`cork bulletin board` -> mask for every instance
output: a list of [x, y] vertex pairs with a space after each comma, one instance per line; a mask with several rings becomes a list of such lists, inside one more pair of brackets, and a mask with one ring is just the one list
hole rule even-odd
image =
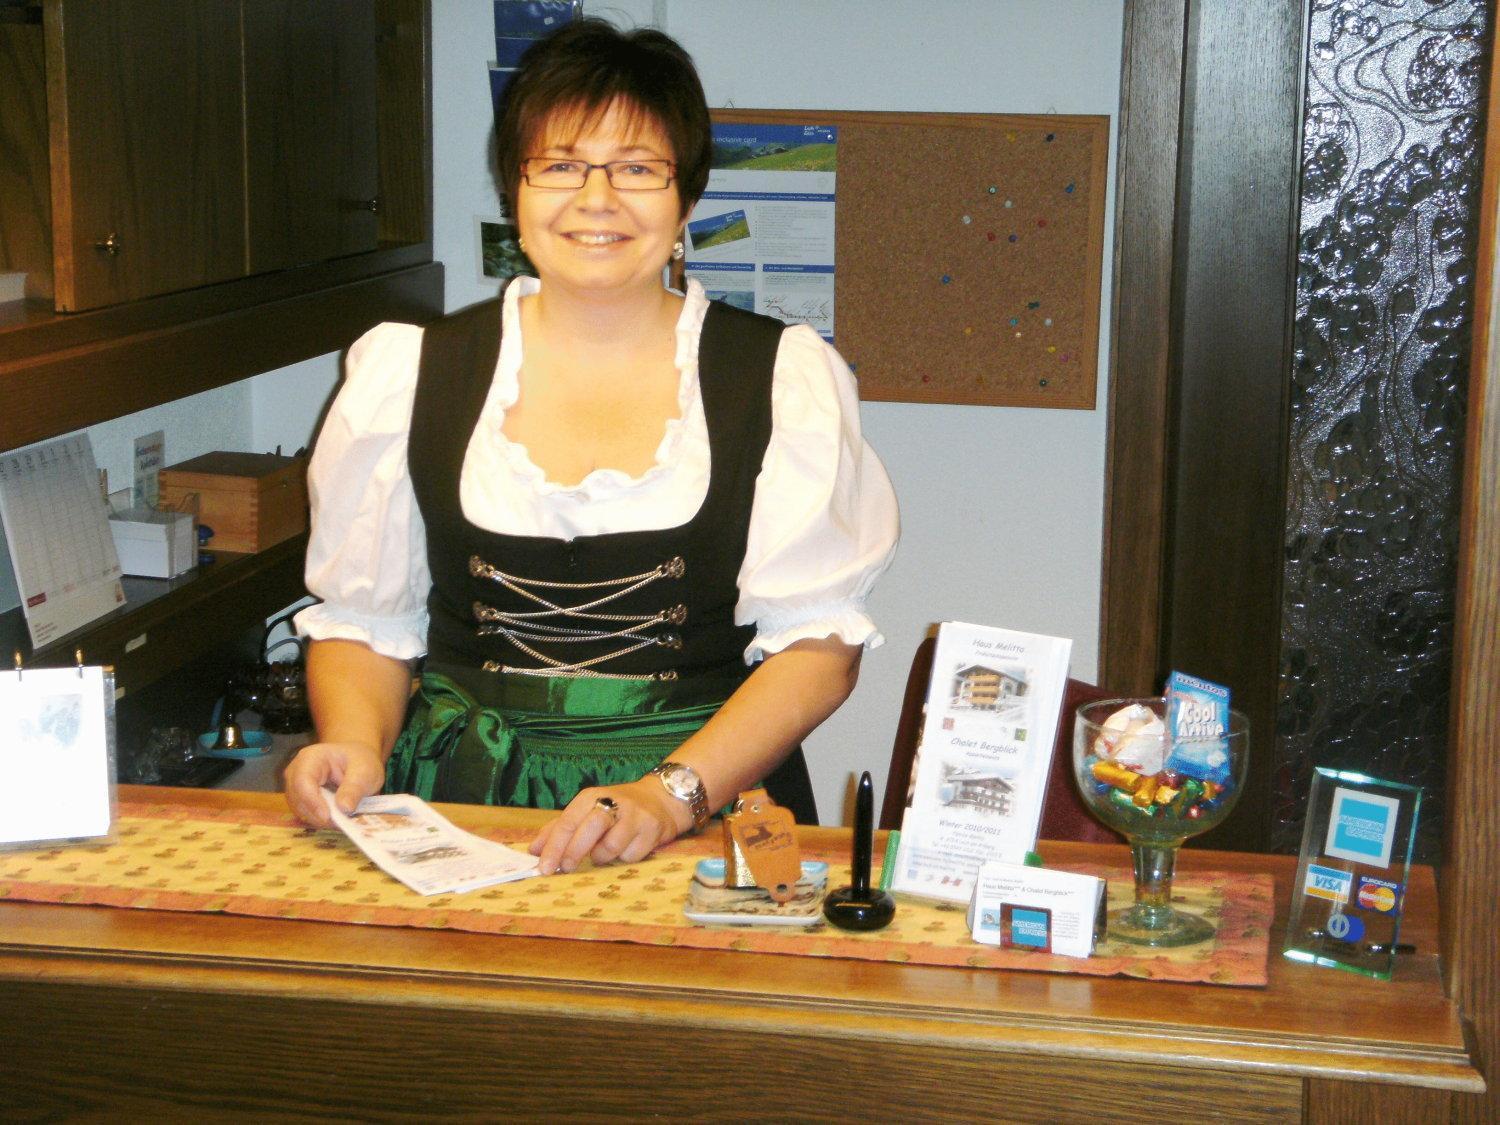
[[864, 400], [1091, 409], [1095, 407], [1108, 136], [1108, 117], [806, 111], [714, 110], [715, 122], [836, 125], [835, 344], [856, 372]]

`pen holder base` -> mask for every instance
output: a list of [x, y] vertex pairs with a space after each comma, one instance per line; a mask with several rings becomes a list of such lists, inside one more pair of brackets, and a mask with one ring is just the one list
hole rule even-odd
[[824, 915], [827, 921], [838, 928], [853, 931], [872, 931], [882, 929], [892, 921], [896, 907], [894, 899], [889, 893], [873, 890], [865, 894], [857, 894], [853, 886], [845, 886], [829, 893], [824, 902]]

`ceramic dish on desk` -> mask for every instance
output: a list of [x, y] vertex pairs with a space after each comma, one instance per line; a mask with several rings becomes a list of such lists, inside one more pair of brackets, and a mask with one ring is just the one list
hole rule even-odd
[[709, 858], [697, 862], [684, 913], [689, 920], [701, 925], [772, 927], [808, 927], [822, 924], [822, 903], [826, 890], [828, 864], [820, 861], [803, 861], [796, 897], [786, 903], [778, 904], [761, 888], [725, 888], [725, 861], [721, 858]]

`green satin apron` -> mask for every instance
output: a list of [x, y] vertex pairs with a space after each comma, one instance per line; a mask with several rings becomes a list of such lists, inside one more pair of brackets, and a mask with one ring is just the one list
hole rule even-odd
[[386, 792], [413, 794], [432, 801], [561, 809], [584, 787], [632, 783], [667, 758], [716, 713], [746, 674], [739, 668], [722, 675], [675, 682], [487, 673], [459, 666], [428, 666], [407, 722], [387, 765]]

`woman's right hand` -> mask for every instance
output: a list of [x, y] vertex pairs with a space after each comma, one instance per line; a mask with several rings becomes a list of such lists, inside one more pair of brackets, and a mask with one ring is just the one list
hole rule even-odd
[[379, 793], [385, 781], [384, 757], [398, 737], [412, 688], [411, 664], [378, 654], [360, 642], [340, 639], [312, 640], [307, 655], [308, 695], [316, 730], [332, 736], [303, 748], [286, 769], [283, 786], [292, 812], [311, 827], [329, 827], [332, 821], [321, 790], [334, 788], [340, 809], [351, 814], [361, 799]]
[[362, 799], [380, 792], [385, 782], [385, 766], [380, 754], [367, 745], [354, 742], [320, 742], [303, 747], [287, 767], [284, 777], [284, 791], [289, 806], [297, 817], [312, 827], [323, 828], [331, 826], [331, 818], [321, 790], [333, 787], [338, 807], [350, 815]]

